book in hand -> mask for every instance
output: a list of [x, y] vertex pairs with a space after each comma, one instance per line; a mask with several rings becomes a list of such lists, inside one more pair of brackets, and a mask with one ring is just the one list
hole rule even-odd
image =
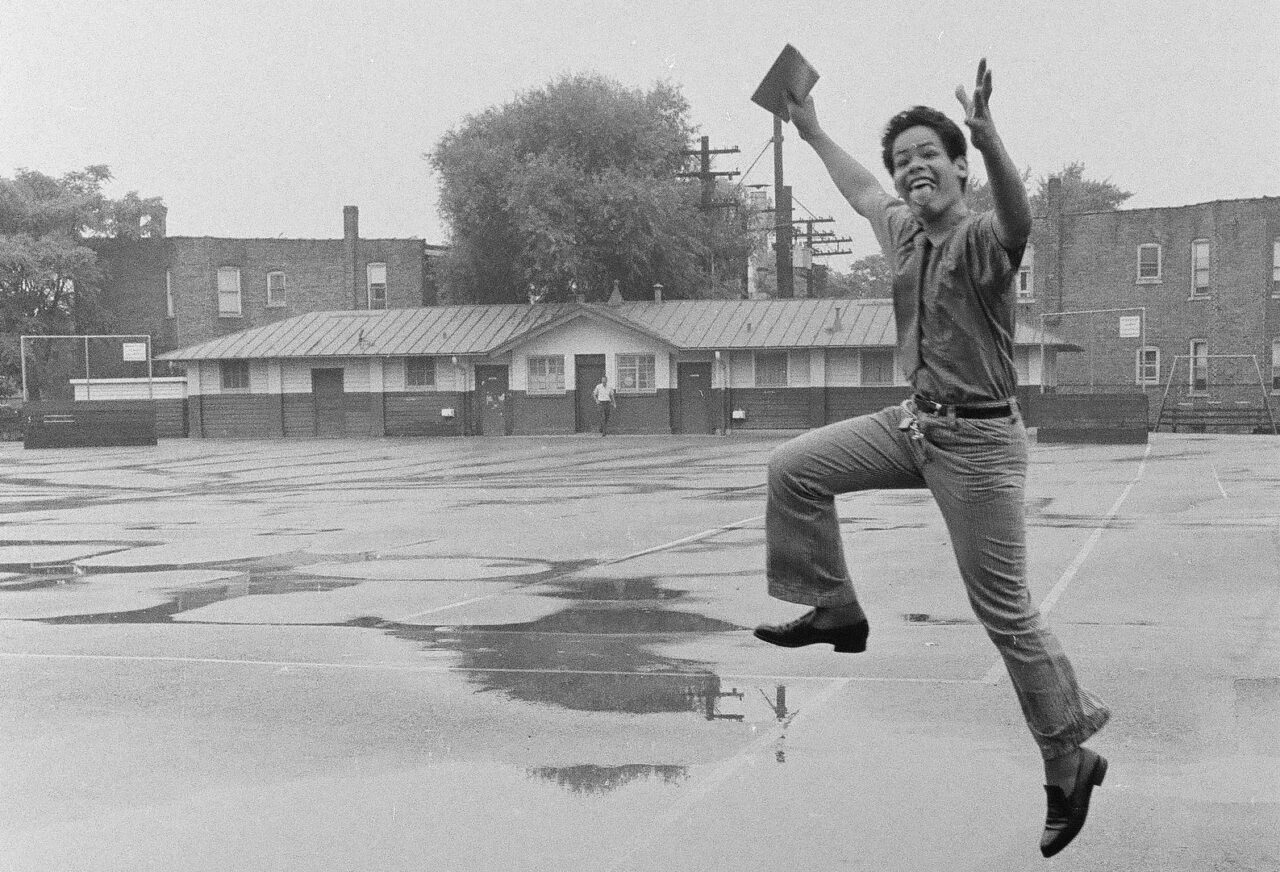
[[803, 103], [819, 77], [818, 73], [789, 42], [784, 48], [750, 99], [784, 121], [790, 121], [788, 99], [798, 104]]

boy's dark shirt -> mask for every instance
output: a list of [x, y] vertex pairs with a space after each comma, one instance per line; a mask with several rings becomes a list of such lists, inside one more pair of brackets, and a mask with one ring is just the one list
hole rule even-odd
[[[893, 274], [894, 310], [903, 371], [917, 392], [938, 403], [957, 404], [997, 401], [1014, 397], [1017, 382], [1013, 356], [1015, 290], [1013, 284], [1024, 250], [1008, 252], [995, 236], [993, 212], [968, 214], [936, 245], [929, 241], [922, 227], [903, 202], [886, 195], [880, 213], [870, 219]], [[918, 299], [921, 314], [917, 344], [914, 332]]]

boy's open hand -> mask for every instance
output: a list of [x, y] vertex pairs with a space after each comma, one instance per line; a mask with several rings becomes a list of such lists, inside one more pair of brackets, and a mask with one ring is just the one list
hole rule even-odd
[[975, 147], [982, 151], [987, 146], [998, 141], [993, 120], [990, 115], [989, 102], [992, 91], [992, 74], [987, 65], [987, 60], [982, 58], [978, 67], [973, 99], [969, 99], [963, 85], [958, 85], [955, 92], [957, 98], [965, 110], [965, 124], [970, 128], [970, 135]]

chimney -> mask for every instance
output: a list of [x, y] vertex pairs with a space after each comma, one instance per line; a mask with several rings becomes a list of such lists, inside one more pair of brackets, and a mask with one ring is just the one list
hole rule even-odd
[[663, 303], [663, 294], [664, 286], [660, 283], [654, 283], [653, 288], [653, 299], [655, 303]]
[[149, 235], [154, 238], [165, 238], [167, 233], [167, 207], [163, 206], [159, 206], [151, 219], [149, 226]]
[[358, 271], [359, 238], [358, 219], [358, 206], [349, 205], [343, 207], [344, 249], [344, 272], [351, 295], [352, 308], [359, 309], [367, 306], [367, 301], [362, 300]]

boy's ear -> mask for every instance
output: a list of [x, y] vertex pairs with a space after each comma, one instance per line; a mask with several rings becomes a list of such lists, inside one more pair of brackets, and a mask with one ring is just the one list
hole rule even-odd
[[967, 157], [962, 155], [954, 159], [954, 163], [957, 168], [959, 177], [967, 181], [968, 175], [969, 175]]

